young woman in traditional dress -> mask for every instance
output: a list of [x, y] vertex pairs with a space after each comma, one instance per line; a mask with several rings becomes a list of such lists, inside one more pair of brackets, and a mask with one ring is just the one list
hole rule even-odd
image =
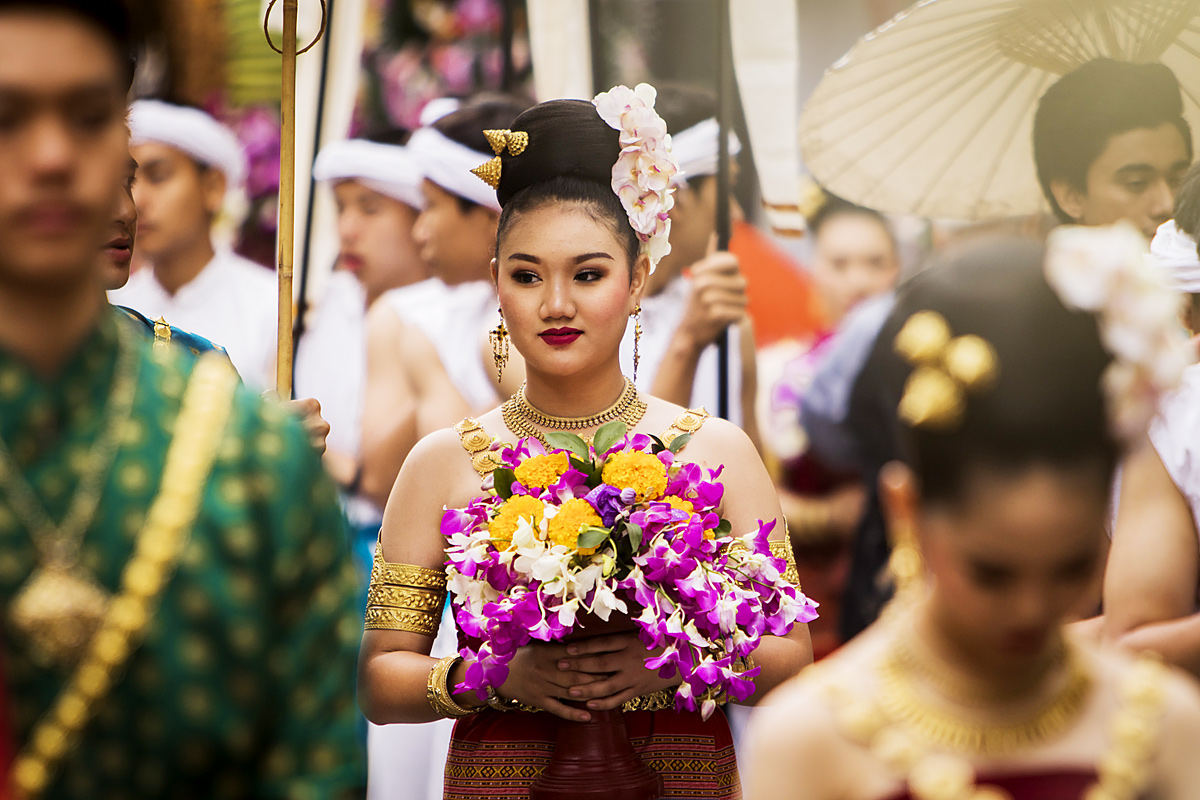
[[[638, 308], [652, 264], [665, 247], [666, 230], [652, 199], [648, 222], [628, 213], [614, 190], [614, 169], [622, 149], [621, 135], [591, 102], [562, 100], [542, 103], [518, 117], [511, 132], [499, 132], [502, 153], [490, 166], [502, 207], [493, 272], [507, 335], [526, 361], [527, 384], [500, 408], [425, 438], [407, 458], [387, 505], [360, 661], [359, 700], [368, 718], [377, 723], [417, 722], [458, 715], [446, 771], [446, 798], [524, 797], [552, 753], [557, 718], [586, 722], [594, 711], [622, 708], [634, 748], [663, 776], [667, 797], [740, 797], [735, 757], [726, 720], [720, 712], [703, 722], [699, 713], [674, 712], [672, 695], [679, 678], [665, 679], [644, 665], [648, 653], [635, 634], [603, 635], [568, 646], [537, 643], [518, 650], [506, 681], [485, 704], [472, 692], [456, 691], [468, 665], [456, 655], [439, 661], [428, 656], [444, 591], [445, 540], [438, 529], [444, 508], [462, 507], [480, 493], [481, 478], [492, 466], [487, 449], [494, 435], [506, 443], [563, 429], [590, 437], [605, 420], [620, 419], [633, 431], [692, 436], [680, 457], [710, 468], [725, 465], [723, 512], [736, 533], [752, 531], [759, 522], [782, 518], [769, 475], [744, 432], [727, 422], [639, 394], [619, 366], [620, 341]], [[808, 631], [799, 624], [787, 637], [765, 636], [752, 659], [761, 668], [752, 702], [812, 661]], [[661, 128], [647, 87], [641, 89], [643, 133]], [[772, 533], [772, 551], [788, 553], [782, 520]], [[501, 710], [511, 701], [545, 710], [538, 712]], [[658, 142], [641, 139], [650, 163]], [[658, 203], [670, 196], [663, 181]], [[649, 168], [670, 171], [665, 161]], [[640, 240], [634, 224], [648, 232]]]
[[1135, 231], [1064, 229], [1052, 235], [1048, 248], [1026, 240], [993, 240], [962, 251], [905, 286], [875, 348], [899, 399], [900, 443], [908, 462], [885, 467], [881, 483], [895, 549], [892, 564], [899, 595], [878, 624], [767, 701], [749, 735], [748, 797], [818, 800], [1051, 800], [1195, 797], [1200, 775], [1194, 744], [1200, 740], [1200, 698], [1192, 685], [1161, 664], [1094, 649], [1066, 634], [1062, 624], [1094, 579], [1099, 563], [1114, 464], [1123, 445], [1143, 435], [1157, 394], [1181, 368], [1169, 317], [1151, 314], [1164, 289], [1146, 278]]

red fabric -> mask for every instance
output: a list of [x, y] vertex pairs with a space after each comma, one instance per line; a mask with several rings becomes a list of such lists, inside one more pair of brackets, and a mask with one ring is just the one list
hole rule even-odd
[[[530, 786], [548, 763], [554, 746], [555, 717], [547, 713], [503, 712], [489, 710], [461, 719], [455, 724], [445, 771], [445, 800], [478, 800], [482, 798], [527, 799]], [[638, 711], [625, 713], [625, 722], [635, 751], [664, 778], [665, 797], [731, 800], [742, 797], [732, 739], [725, 715], [719, 710], [706, 722], [696, 713]]]
[[769, 238], [750, 223], [739, 221], [734, 224], [729, 250], [738, 257], [741, 269], [747, 280], [748, 312], [754, 324], [756, 343], [760, 347], [786, 339], [810, 340], [827, 328], [817, 290], [805, 271], [771, 242]]
[[[1094, 771], [1084, 770], [1060, 770], [1031, 774], [1011, 774], [1000, 776], [980, 776], [976, 785], [994, 787], [1004, 790], [1015, 800], [1080, 800], [1096, 782], [1097, 776]], [[912, 800], [912, 796], [907, 792], [892, 796], [889, 800]]]

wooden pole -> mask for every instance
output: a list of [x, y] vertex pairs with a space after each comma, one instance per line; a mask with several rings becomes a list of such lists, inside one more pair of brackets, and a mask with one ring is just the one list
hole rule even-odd
[[292, 398], [293, 330], [293, 288], [295, 185], [296, 86], [297, 28], [298, 0], [283, 0], [281, 132], [278, 244], [278, 331], [276, 391], [281, 399], [287, 400]]
[[[730, 0], [716, 0], [716, 30], [718, 121], [719, 125], [716, 224], [716, 231], [718, 238], [718, 250], [728, 250], [732, 230], [730, 200], [732, 192], [732, 174], [729, 147], [729, 133], [732, 127], [733, 79], [730, 28]], [[728, 330], [723, 330], [717, 338], [718, 374], [718, 416], [728, 419], [730, 415], [729, 380], [729, 343]]]

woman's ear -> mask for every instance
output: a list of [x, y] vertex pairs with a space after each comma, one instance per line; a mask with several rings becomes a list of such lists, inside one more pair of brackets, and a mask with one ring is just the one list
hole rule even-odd
[[633, 265], [630, 288], [631, 311], [639, 306], [647, 285], [650, 273], [650, 257], [645, 253], [639, 253]]
[[885, 465], [880, 472], [878, 484], [882, 509], [889, 533], [889, 541], [894, 547], [896, 532], [903, 530], [917, 532], [918, 528], [916, 524], [920, 506], [917, 477], [909, 466], [899, 461], [892, 461]]
[[494, 287], [498, 285], [498, 261], [494, 256], [490, 262], [490, 271], [491, 277]]

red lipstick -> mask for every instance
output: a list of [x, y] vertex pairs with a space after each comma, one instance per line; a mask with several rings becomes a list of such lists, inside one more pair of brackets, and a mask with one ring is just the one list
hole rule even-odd
[[571, 328], [555, 328], [548, 329], [539, 334], [544, 341], [552, 346], [565, 346], [575, 341], [578, 337], [582, 335], [582, 331]]

